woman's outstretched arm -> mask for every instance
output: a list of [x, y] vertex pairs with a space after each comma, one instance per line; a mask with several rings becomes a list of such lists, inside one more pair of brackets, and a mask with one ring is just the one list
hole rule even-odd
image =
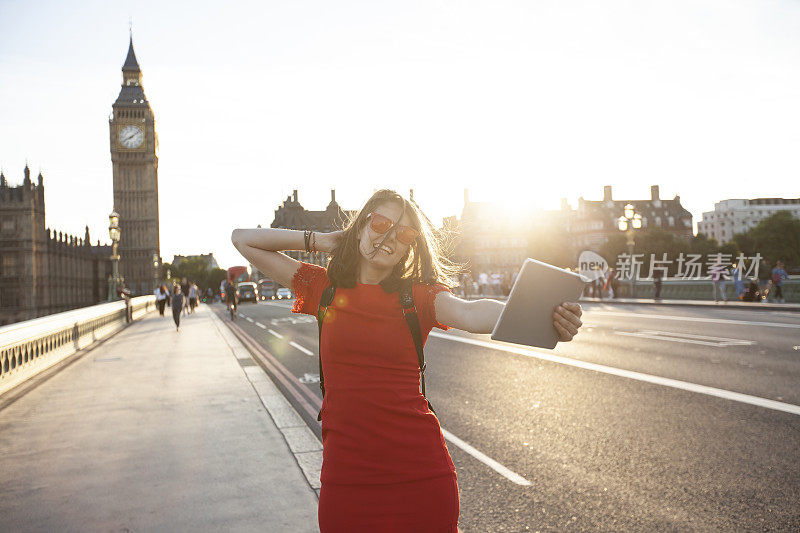
[[[472, 301], [463, 300], [446, 291], [438, 293], [434, 302], [436, 316], [438, 321], [445, 325], [473, 333], [487, 334], [492, 332], [504, 306], [502, 302], [489, 299], [480, 299]], [[563, 303], [553, 311], [553, 324], [559, 335], [560, 342], [568, 342], [575, 336], [582, 325], [580, 318], [582, 311], [580, 305], [576, 303]]]
[[[239, 252], [255, 267], [277, 283], [290, 288], [292, 279], [301, 263], [279, 252], [291, 250], [305, 250], [304, 231], [296, 230], [272, 228], [252, 228], [250, 229], [234, 229], [231, 236], [231, 240]], [[314, 232], [316, 240], [316, 250], [324, 252], [330, 252], [338, 241], [340, 232], [326, 233]]]

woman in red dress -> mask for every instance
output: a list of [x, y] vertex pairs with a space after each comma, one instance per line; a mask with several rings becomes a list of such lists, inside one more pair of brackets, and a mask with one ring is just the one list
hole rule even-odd
[[[468, 302], [455, 297], [449, 291], [458, 268], [442, 258], [433, 227], [416, 206], [393, 191], [383, 190], [376, 192], [343, 231], [323, 234], [268, 228], [234, 230], [232, 240], [239, 251], [261, 271], [281, 285], [292, 287], [297, 298], [292, 311], [316, 316], [326, 286], [335, 286], [335, 297], [324, 316], [320, 349], [325, 388], [321, 414], [323, 445], [323, 461], [318, 515], [321, 532], [454, 533], [458, 530], [459, 500], [455, 469], [436, 418], [420, 390], [420, 370], [415, 346], [397, 292], [405, 284], [410, 284], [423, 342], [433, 327], [452, 327], [476, 333], [491, 333], [504, 304], [486, 299]], [[570, 341], [580, 326], [581, 309], [578, 304], [565, 303], [553, 314], [554, 324], [562, 341]], [[307, 249], [329, 253], [328, 269], [294, 260], [279, 251]]]

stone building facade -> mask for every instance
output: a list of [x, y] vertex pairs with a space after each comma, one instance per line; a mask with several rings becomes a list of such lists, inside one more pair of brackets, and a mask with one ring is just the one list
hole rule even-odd
[[[335, 190], [331, 190], [331, 201], [323, 211], [313, 211], [307, 210], [299, 203], [297, 190], [293, 190], [293, 195], [288, 197], [274, 213], [274, 218], [270, 227], [277, 228], [303, 230], [310, 230], [325, 233], [343, 229], [349, 219], [356, 215], [357, 211], [344, 211], [335, 200]], [[327, 262], [327, 253], [310, 254], [304, 251], [289, 251], [285, 254], [297, 260], [324, 266]], [[254, 278], [259, 275], [253, 270]]]
[[603, 201], [588, 201], [580, 198], [575, 210], [562, 198], [560, 210], [533, 209], [523, 213], [515, 212], [504, 205], [470, 201], [468, 191], [464, 190], [464, 205], [460, 218], [449, 217], [444, 220], [444, 229], [458, 236], [453, 260], [466, 264], [474, 278], [481, 273], [499, 273], [507, 275], [516, 272], [528, 256], [570, 267], [581, 251], [587, 249], [596, 251], [613, 235], [620, 233], [617, 222], [627, 204], [633, 205], [635, 211], [641, 215], [644, 229], [656, 227], [686, 238], [692, 238], [692, 214], [680, 205], [680, 198], [661, 200], [658, 185], [651, 187], [651, 198], [647, 200], [613, 200], [611, 186], [605, 186]]
[[31, 181], [29, 167], [25, 166], [23, 184], [11, 188], [0, 171], [0, 325], [21, 321], [99, 303], [106, 300], [108, 295], [108, 280], [111, 274], [111, 246], [91, 246], [88, 227], [82, 239], [45, 228], [45, 210], [43, 176], [39, 173], [36, 184]]
[[457, 235], [454, 261], [465, 263], [476, 278], [479, 274], [518, 269], [527, 256], [529, 235], [533, 224], [533, 217], [519, 218], [501, 205], [485, 202], [470, 201], [468, 190], [464, 189], [464, 205], [459, 219], [450, 216], [444, 220], [444, 229]]
[[589, 250], [598, 251], [600, 246], [606, 242], [610, 236], [620, 233], [617, 224], [619, 217], [623, 215], [625, 206], [630, 203], [636, 212], [642, 216], [642, 229], [658, 228], [689, 240], [693, 235], [692, 214], [680, 204], [680, 197], [676, 195], [673, 199], [660, 199], [658, 184], [651, 187], [651, 198], [647, 200], [613, 200], [611, 186], [605, 186], [602, 201], [589, 201], [579, 197], [578, 208], [568, 216], [568, 230], [572, 240], [572, 245], [578, 250]]
[[110, 150], [112, 160], [114, 209], [120, 216], [121, 239], [118, 248], [120, 258], [119, 271], [132, 293], [138, 295], [151, 294], [161, 277], [160, 272], [161, 259], [160, 254], [158, 188], [158, 140], [154, 123], [154, 114], [146, 97], [142, 85], [142, 73], [135, 55], [131, 39], [126, 59], [122, 68], [122, 86], [117, 99], [112, 106], [112, 114], [109, 120]]
[[715, 203], [714, 211], [702, 213], [702, 220], [698, 222], [698, 233], [717, 240], [720, 245], [729, 242], [736, 233], [744, 233], [754, 228], [764, 219], [780, 211], [787, 211], [800, 220], [800, 198], [757, 198], [755, 199], [729, 199]]

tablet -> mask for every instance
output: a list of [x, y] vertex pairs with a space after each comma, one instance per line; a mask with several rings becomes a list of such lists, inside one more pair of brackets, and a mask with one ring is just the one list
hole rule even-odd
[[552, 315], [555, 308], [563, 302], [576, 302], [582, 293], [586, 282], [584, 278], [578, 274], [530, 258], [525, 261], [490, 338], [496, 340], [551, 349], [555, 347], [559, 339], [558, 333], [553, 325]]

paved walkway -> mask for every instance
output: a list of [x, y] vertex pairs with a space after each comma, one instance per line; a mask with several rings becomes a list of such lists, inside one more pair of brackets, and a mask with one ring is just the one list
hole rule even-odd
[[[225, 327], [202, 305], [196, 314], [183, 317], [181, 331], [176, 332], [171, 318], [154, 313], [133, 324], [0, 411], [0, 531], [317, 531], [317, 496], [298, 465], [298, 461], [257, 394], [259, 367], [239, 363], [221, 328]], [[264, 375], [261, 388], [273, 386]]]

